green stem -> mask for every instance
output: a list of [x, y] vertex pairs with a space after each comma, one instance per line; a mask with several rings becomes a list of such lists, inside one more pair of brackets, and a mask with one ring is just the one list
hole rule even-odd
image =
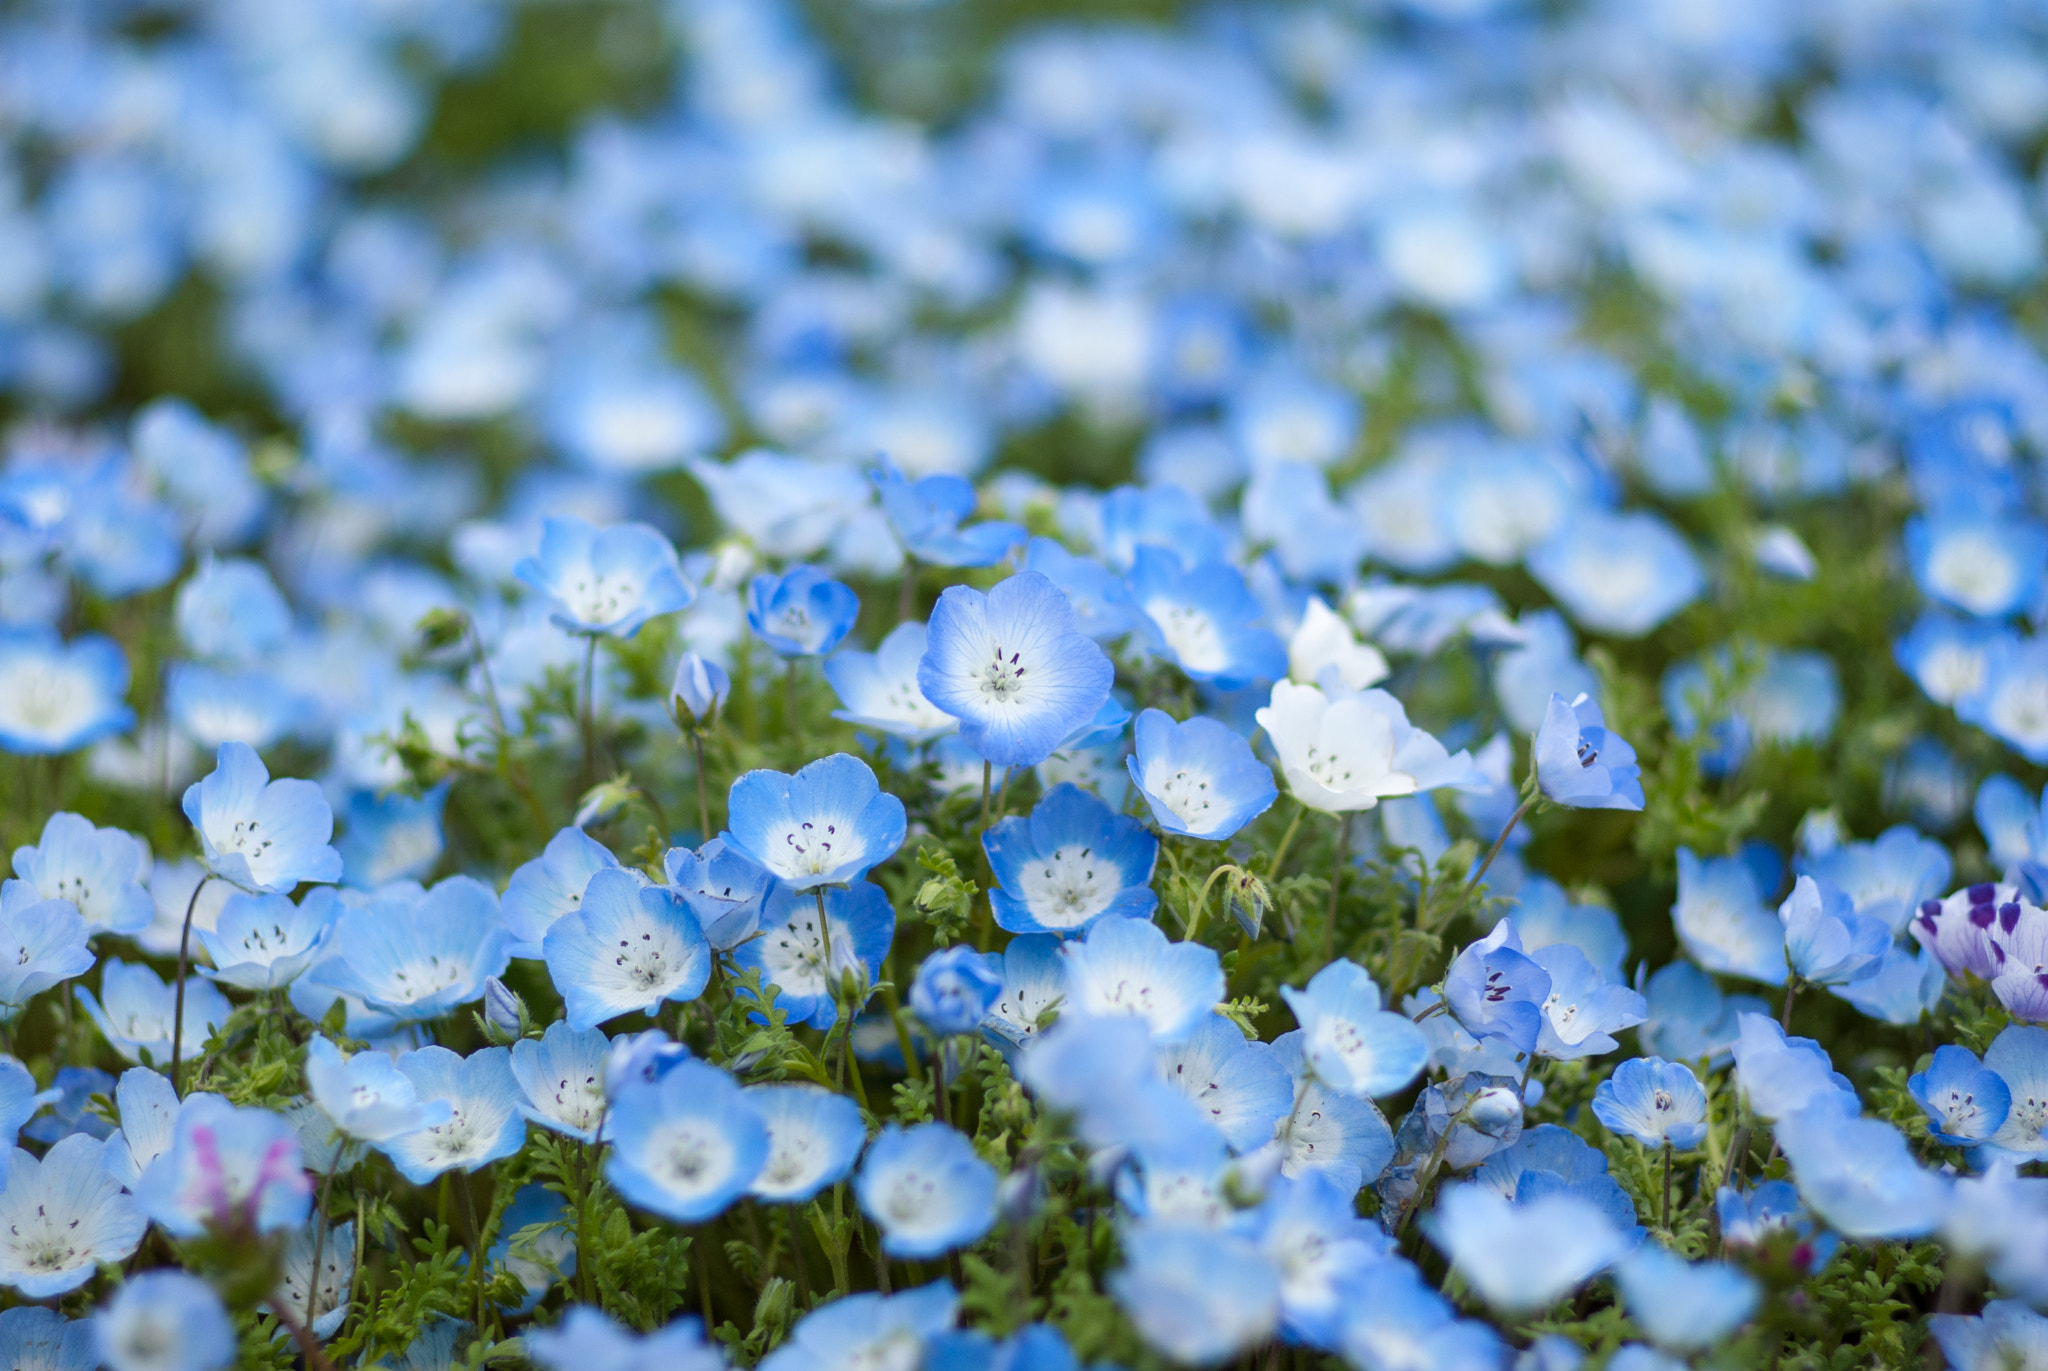
[[1673, 1146], [1668, 1138], [1663, 1145], [1663, 1178], [1662, 1219], [1661, 1226], [1668, 1235], [1671, 1230], [1671, 1214]]
[[582, 785], [586, 791], [594, 782], [596, 762], [596, 749], [594, 711], [594, 667], [597, 648], [597, 634], [587, 634], [587, 644], [582, 695], [581, 725], [584, 756], [583, 760]]
[[1328, 965], [1336, 959], [1336, 930], [1339, 894], [1341, 879], [1347, 863], [1350, 815], [1338, 815], [1338, 828], [1327, 908], [1327, 922], [1323, 964]]
[[1467, 890], [1477, 888], [1520, 820], [1539, 802], [1540, 795], [1531, 795], [1520, 804], [1506, 822], [1502, 830], [1467, 883]]
[[696, 761], [696, 778], [700, 812], [700, 845], [710, 840], [712, 833], [710, 822], [704, 748], [701, 730], [693, 728], [690, 733]]
[[1781, 1015], [1781, 1028], [1789, 1035], [1796, 993], [1800, 982], [1798, 976], [1788, 974]]
[[320, 1280], [320, 1271], [329, 1224], [327, 1213], [329, 1199], [334, 1179], [340, 1168], [341, 1155], [337, 1152], [332, 1165], [323, 1181], [315, 1214], [315, 1234], [309, 1278], [304, 1321], [309, 1328], [316, 1319], [315, 1302]]
[[1268, 879], [1277, 878], [1288, 851], [1303, 818], [1308, 811], [1306, 804], [1298, 800], [1295, 803], [1295, 811], [1281, 839], [1272, 856], [1268, 871]]
[[881, 992], [886, 1010], [889, 1014], [908, 1073], [914, 1081], [923, 1080], [923, 1067], [915, 1052], [912, 1036], [891, 977], [883, 982]]
[[1227, 864], [1213, 870], [1203, 885], [1191, 911], [1182, 942], [1193, 942], [1205, 915], [1207, 901], [1211, 889], [1216, 881], [1232, 868]]
[[175, 1090], [178, 1085], [182, 1054], [183, 1013], [185, 998], [185, 985], [189, 962], [189, 941], [196, 904], [200, 894], [213, 877], [209, 874], [201, 878], [191, 895], [183, 919], [179, 949], [175, 995], [170, 1078]]

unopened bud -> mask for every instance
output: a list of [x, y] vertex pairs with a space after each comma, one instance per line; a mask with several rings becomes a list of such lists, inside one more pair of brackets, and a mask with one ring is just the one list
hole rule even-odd
[[622, 776], [598, 783], [583, 795], [572, 826], [581, 829], [617, 814], [632, 798], [635, 790], [629, 778]]
[[484, 989], [484, 1018], [487, 1030], [495, 1043], [514, 1042], [523, 1036], [530, 1017], [522, 998], [503, 983], [497, 976], [486, 978]]
[[416, 628], [423, 650], [434, 651], [453, 645], [467, 633], [469, 618], [463, 610], [443, 607], [431, 610], [419, 620]]
[[1253, 939], [1258, 937], [1265, 917], [1272, 907], [1272, 897], [1269, 889], [1263, 881], [1252, 872], [1239, 868], [1225, 879], [1226, 906], [1247, 936]]
[[679, 723], [686, 719], [699, 728], [708, 726], [724, 706], [731, 689], [730, 677], [724, 669], [694, 652], [685, 653], [678, 664], [671, 692], [672, 705]]

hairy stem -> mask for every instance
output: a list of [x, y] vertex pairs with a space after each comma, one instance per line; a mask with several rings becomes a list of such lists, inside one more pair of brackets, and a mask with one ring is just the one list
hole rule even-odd
[[185, 986], [189, 963], [189, 941], [196, 904], [200, 894], [213, 878], [210, 874], [202, 877], [189, 898], [182, 924], [174, 999], [170, 1079], [175, 1090], [178, 1084], [182, 1055], [182, 1038], [184, 1014]]

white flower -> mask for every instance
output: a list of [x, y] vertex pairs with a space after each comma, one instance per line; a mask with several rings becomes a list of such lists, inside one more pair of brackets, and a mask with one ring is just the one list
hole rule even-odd
[[1386, 678], [1390, 666], [1378, 649], [1358, 639], [1347, 622], [1318, 597], [1309, 598], [1302, 620], [1288, 644], [1289, 676], [1303, 684], [1319, 683], [1326, 670], [1334, 669], [1338, 683], [1346, 690], [1362, 690]]
[[1291, 793], [1306, 806], [1329, 814], [1374, 808], [1382, 798], [1412, 794], [1446, 785], [1467, 786], [1484, 785], [1468, 752], [1451, 755], [1432, 735], [1409, 724], [1399, 701], [1381, 689], [1339, 693], [1334, 700], [1320, 688], [1283, 681], [1275, 684], [1269, 706], [1257, 711], [1256, 718], [1271, 739]]

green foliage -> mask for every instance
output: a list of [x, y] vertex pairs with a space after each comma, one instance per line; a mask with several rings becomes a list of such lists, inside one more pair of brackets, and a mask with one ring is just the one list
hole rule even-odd
[[914, 910], [931, 928], [934, 948], [943, 948], [960, 939], [972, 917], [975, 896], [979, 893], [979, 885], [960, 874], [958, 863], [950, 852], [927, 845], [920, 845], [916, 858], [918, 865], [932, 874], [919, 888], [913, 906]]

